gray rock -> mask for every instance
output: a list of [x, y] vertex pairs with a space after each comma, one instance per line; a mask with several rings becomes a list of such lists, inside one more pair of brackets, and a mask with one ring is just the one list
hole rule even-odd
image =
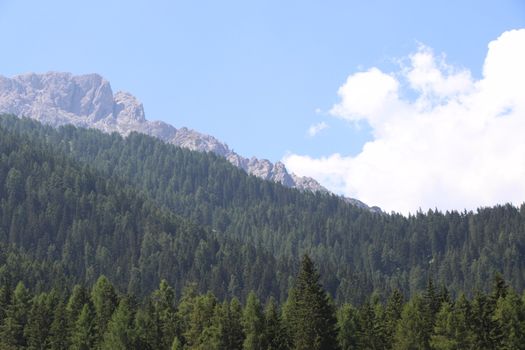
[[[225, 158], [234, 165], [259, 178], [280, 183], [288, 187], [295, 188], [305, 191], [330, 192], [313, 179], [290, 174], [283, 163], [279, 162], [274, 164], [265, 159], [245, 158], [232, 151], [229, 147], [212, 136], [203, 134], [184, 127], [178, 129], [164, 122], [146, 120], [143, 105], [133, 95], [121, 91], [113, 93], [109, 82], [99, 75], [93, 74], [75, 76], [69, 73], [49, 72], [44, 74], [29, 73], [9, 78], [0, 76], [0, 112], [29, 117], [55, 127], [66, 124], [99, 129], [105, 132], [117, 132], [125, 136], [134, 131], [157, 137], [169, 143], [196, 151], [214, 153]], [[365, 204], [355, 199], [344, 199], [348, 202], [361, 207], [368, 208]]]

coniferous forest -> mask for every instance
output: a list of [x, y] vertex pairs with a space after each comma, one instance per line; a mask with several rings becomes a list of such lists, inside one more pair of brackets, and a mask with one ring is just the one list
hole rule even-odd
[[0, 288], [0, 348], [5, 349], [212, 349], [411, 349], [523, 349], [525, 345], [525, 300], [509, 287], [500, 276], [496, 276], [490, 293], [477, 293], [471, 299], [462, 294], [454, 300], [446, 289], [436, 289], [430, 279], [425, 290], [405, 301], [402, 293], [396, 290], [383, 303], [374, 295], [357, 307], [345, 302], [337, 308], [319, 283], [319, 275], [309, 257], [305, 254], [298, 274], [285, 302], [281, 306], [271, 297], [263, 302], [251, 291], [243, 304], [236, 297], [220, 300], [212, 293], [198, 293], [196, 285], [191, 283], [184, 288], [180, 298], [176, 298], [174, 289], [163, 279], [152, 293], [141, 300], [132, 295], [119, 293], [106, 277], [100, 276], [90, 289], [78, 284], [68, 291], [55, 289], [34, 295], [21, 281], [15, 286], [3, 283]]
[[250, 176], [215, 155], [188, 151], [138, 133], [123, 136], [69, 126], [54, 129], [32, 120], [2, 114], [0, 124], [0, 348], [63, 349], [116, 348], [131, 349], [520, 349], [524, 348], [525, 314], [523, 293], [525, 281], [525, 206], [500, 205], [471, 212], [419, 212], [407, 217], [396, 213], [376, 213], [349, 204], [335, 195], [297, 191]]

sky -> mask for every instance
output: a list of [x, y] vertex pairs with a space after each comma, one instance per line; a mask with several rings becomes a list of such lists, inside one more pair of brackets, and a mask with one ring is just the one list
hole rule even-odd
[[314, 177], [330, 190], [391, 211], [406, 213], [433, 208], [462, 210], [509, 202], [518, 205], [525, 201], [525, 92], [524, 57], [525, 0], [408, 1], [315, 1], [311, 0], [217, 1], [122, 1], [118, 0], [66, 1], [0, 0], [0, 75], [9, 77], [28, 72], [67, 71], [75, 74], [98, 73], [110, 81], [114, 91], [127, 90], [143, 102], [147, 119], [165, 121], [177, 127], [184, 126], [215, 136], [241, 155], [283, 161], [292, 172]]

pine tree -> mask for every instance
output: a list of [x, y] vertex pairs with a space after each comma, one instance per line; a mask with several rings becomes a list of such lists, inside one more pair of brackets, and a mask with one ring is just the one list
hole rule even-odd
[[392, 293], [387, 302], [385, 310], [385, 338], [387, 344], [392, 344], [394, 340], [394, 335], [396, 331], [398, 321], [401, 317], [402, 312], [404, 303], [404, 298], [402, 293], [396, 288]]
[[135, 315], [134, 325], [135, 333], [135, 344], [137, 349], [160, 349], [161, 347], [162, 332], [161, 331], [160, 322], [158, 321], [156, 312], [150, 300], [147, 300], [144, 306], [137, 311]]
[[213, 318], [217, 301], [215, 297], [212, 293], [208, 293], [205, 295], [197, 296], [191, 303], [192, 305], [189, 311], [187, 328], [183, 334], [186, 344], [190, 348], [197, 348], [201, 347], [208, 348], [215, 348], [218, 346], [217, 331], [213, 322]]
[[53, 316], [53, 320], [51, 324], [50, 330], [49, 341], [49, 348], [53, 350], [65, 350], [69, 348], [70, 328], [68, 322], [68, 318], [67, 314], [66, 307], [61, 300], [57, 305], [54, 311]]
[[244, 337], [242, 322], [242, 308], [237, 298], [233, 298], [229, 304], [226, 300], [221, 304], [216, 306], [214, 317], [214, 326], [218, 333], [220, 348], [236, 350], [241, 350], [243, 345]]
[[243, 349], [248, 350], [258, 350], [263, 349], [267, 346], [264, 343], [264, 320], [261, 306], [259, 301], [254, 292], [253, 291], [249, 293], [242, 317], [242, 321], [245, 337], [246, 337], [243, 344]]
[[22, 282], [19, 282], [16, 287], [13, 293], [11, 302], [8, 306], [5, 312], [6, 316], [0, 330], [0, 338], [3, 345], [17, 347], [25, 347], [27, 344], [27, 340], [24, 334], [24, 329], [26, 325], [31, 305], [31, 297], [28, 290], [27, 290]]
[[319, 275], [315, 268], [313, 262], [306, 254], [302, 259], [300, 271], [296, 279], [294, 287], [290, 291], [286, 306], [285, 315], [286, 322], [292, 342], [292, 349], [299, 350], [303, 350], [310, 349], [314, 350], [337, 349], [337, 323], [333, 305], [319, 282]]
[[91, 296], [95, 313], [95, 321], [97, 333], [97, 343], [101, 341], [107, 327], [107, 325], [117, 305], [118, 301], [116, 292], [113, 286], [106, 277], [102, 275], [98, 279], [92, 289]]
[[523, 302], [513, 290], [507, 290], [504, 297], [499, 297], [494, 313], [493, 318], [501, 332], [501, 340], [499, 343], [500, 348], [505, 350], [516, 349], [525, 349], [525, 307]]
[[415, 295], [408, 303], [404, 305], [400, 320], [399, 320], [394, 338], [393, 350], [400, 350], [412, 349], [417, 350], [425, 350], [429, 349], [429, 340], [430, 334], [427, 333], [428, 321], [424, 314], [426, 311], [425, 303], [421, 296]]
[[68, 323], [72, 329], [81, 312], [83, 308], [86, 303], [90, 302], [89, 295], [85, 287], [77, 284], [73, 288], [73, 290], [69, 298], [66, 306], [66, 310], [68, 319]]
[[432, 349], [439, 350], [454, 350], [471, 349], [473, 336], [461, 311], [456, 309], [449, 303], [445, 302], [436, 316], [436, 322], [434, 327], [434, 331], [431, 337], [430, 342]]
[[155, 310], [157, 320], [158, 319], [161, 336], [160, 340], [162, 348], [169, 348], [177, 334], [179, 323], [176, 316], [175, 301], [175, 292], [169, 285], [166, 280], [162, 280], [159, 285], [159, 289], [153, 292], [151, 299]]
[[50, 331], [52, 319], [52, 312], [51, 308], [54, 305], [50, 305], [48, 300], [49, 296], [45, 293], [43, 293], [33, 298], [32, 305], [28, 315], [28, 321], [24, 329], [24, 336], [26, 337], [28, 345], [28, 349], [45, 349], [47, 338]]
[[289, 348], [289, 339], [287, 338], [282, 319], [277, 305], [274, 298], [272, 296], [268, 302], [264, 310], [265, 329], [265, 333], [264, 335], [267, 346], [267, 350], [285, 350]]
[[360, 332], [360, 328], [359, 315], [358, 311], [352, 305], [348, 304], [344, 304], [337, 312], [338, 326], [339, 331], [338, 334], [338, 342], [341, 350], [353, 350], [358, 348], [360, 342], [358, 333]]
[[499, 325], [494, 321], [493, 317], [495, 306], [494, 299], [482, 293], [477, 293], [471, 303], [471, 324], [474, 337], [474, 348], [481, 350], [489, 350], [496, 349], [500, 339]]
[[81, 313], [75, 323], [74, 327], [72, 331], [71, 340], [71, 350], [88, 350], [93, 348], [95, 344], [97, 338], [96, 331], [96, 325], [95, 314], [93, 310], [91, 305], [85, 304], [82, 309]]
[[[134, 315], [133, 306], [128, 296], [121, 299], [117, 308], [113, 314], [108, 324], [107, 329], [103, 337], [103, 340], [101, 348], [108, 350], [116, 350], [123, 349], [121, 350], [131, 349], [135, 343], [133, 325]], [[169, 348], [169, 346], [165, 346], [164, 348]]]

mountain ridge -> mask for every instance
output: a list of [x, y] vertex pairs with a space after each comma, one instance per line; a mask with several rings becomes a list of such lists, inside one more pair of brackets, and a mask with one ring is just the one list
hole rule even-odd
[[[143, 104], [134, 96], [128, 92], [118, 91], [114, 93], [108, 80], [97, 74], [74, 75], [70, 73], [58, 72], [49, 72], [44, 74], [29, 73], [18, 75], [11, 78], [0, 76], [0, 112], [29, 117], [54, 127], [69, 124], [81, 127], [95, 128], [108, 133], [117, 132], [125, 136], [134, 131], [156, 137], [166, 142], [192, 150], [203, 152], [212, 152], [227, 159], [230, 163], [259, 178], [280, 183], [287, 187], [316, 192], [330, 192], [313, 178], [301, 177], [288, 172], [283, 162], [273, 163], [266, 159], [246, 158], [231, 150], [228, 145], [213, 137], [185, 127], [177, 128], [165, 122], [147, 120]], [[380, 209], [374, 207], [370, 208], [364, 203], [354, 198], [344, 198], [349, 203], [376, 211]]]

